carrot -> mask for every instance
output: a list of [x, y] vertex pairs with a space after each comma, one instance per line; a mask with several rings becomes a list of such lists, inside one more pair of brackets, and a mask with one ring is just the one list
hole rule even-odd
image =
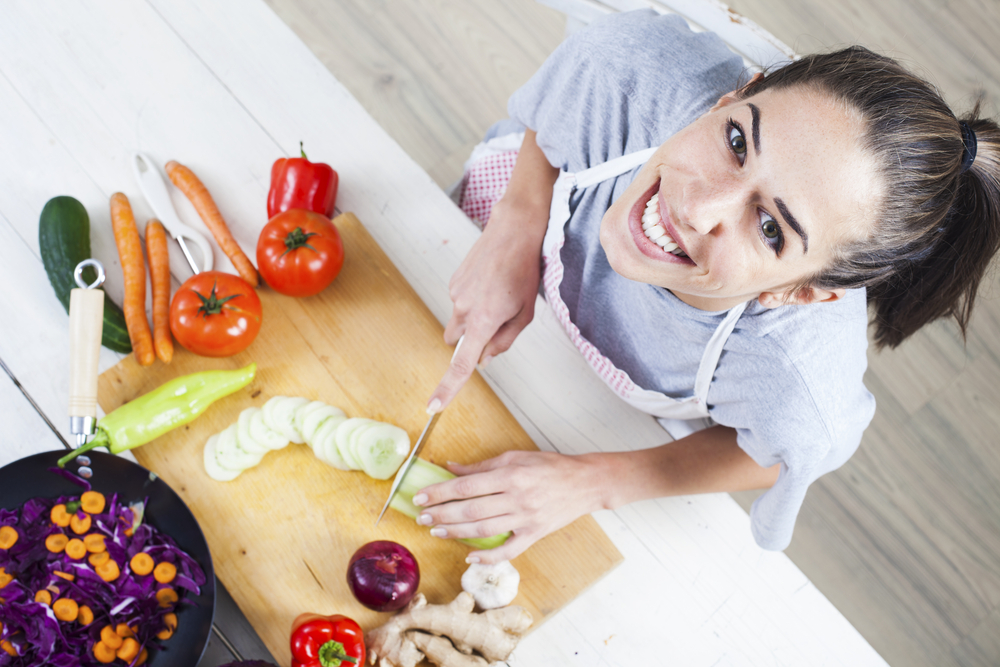
[[57, 533], [48, 536], [45, 541], [45, 545], [48, 550], [53, 553], [61, 553], [66, 547], [69, 539], [65, 534]]
[[123, 639], [115, 630], [111, 625], [107, 625], [100, 631], [100, 640], [109, 648], [113, 651], [115, 651], [122, 646]]
[[10, 526], [0, 527], [0, 549], [7, 550], [14, 546], [18, 540], [19, 535], [16, 529]]
[[12, 643], [8, 640], [2, 640], [0, 643], [0, 647], [9, 655], [16, 658], [18, 654]]
[[2, 589], [13, 580], [13, 576], [5, 571], [5, 567], [0, 567], [0, 589]]
[[178, 601], [178, 595], [172, 588], [167, 587], [157, 591], [155, 596], [161, 608], [168, 608]]
[[51, 593], [47, 590], [43, 589], [38, 591], [37, 591], [34, 597], [34, 601], [40, 603], [47, 605], [51, 605], [52, 600], [51, 597]]
[[85, 536], [83, 539], [84, 544], [88, 552], [94, 554], [106, 551], [105, 536], [98, 533], [93, 533]]
[[82, 519], [76, 513], [71, 516], [70, 526], [74, 533], [81, 535], [85, 534], [91, 528], [92, 522], [90, 515], [84, 514]]
[[176, 566], [168, 562], [160, 562], [155, 568], [153, 572], [154, 578], [158, 583], [167, 584], [171, 583], [174, 579], [177, 571]]
[[107, 664], [113, 662], [116, 658], [115, 650], [102, 641], [95, 643], [93, 650], [94, 656], [100, 663]]
[[121, 193], [114, 193], [110, 199], [111, 220], [124, 278], [125, 292], [123, 307], [127, 327], [137, 362], [144, 366], [151, 365], [155, 359], [151, 334], [145, 310], [146, 296], [146, 277], [141, 243], [130, 204], [126, 196]]
[[71, 520], [71, 516], [67, 511], [65, 504], [58, 504], [53, 507], [50, 513], [50, 520], [56, 525], [60, 527], [65, 527], [69, 526]]
[[176, 630], [178, 622], [177, 615], [174, 613], [168, 613], [163, 616], [164, 629], [157, 633], [157, 639], [166, 640], [170, 638]]
[[259, 283], [257, 271], [237, 243], [206, 187], [191, 170], [175, 161], [170, 161], [165, 165], [165, 169], [173, 184], [180, 189], [191, 202], [223, 251], [230, 259], [241, 277], [253, 287], [257, 287]]
[[110, 559], [110, 554], [106, 551], [95, 553], [88, 558], [88, 562], [95, 568]]
[[85, 626], [90, 624], [94, 619], [94, 615], [92, 610], [86, 605], [79, 606], [79, 615], [77, 620], [80, 624]]
[[118, 579], [120, 575], [120, 570], [115, 560], [109, 558], [109, 559], [95, 567], [95, 572], [105, 581], [110, 583]]
[[85, 512], [89, 514], [100, 514], [105, 508], [106, 504], [106, 500], [104, 495], [96, 491], [87, 491], [82, 494], [80, 502], [80, 508]]
[[139, 552], [134, 555], [130, 562], [130, 567], [134, 573], [142, 576], [150, 574], [154, 569], [154, 562], [151, 556], [147, 553], [143, 552]]
[[75, 580], [75, 575], [60, 571], [56, 570], [52, 572], [54, 575], [64, 579], [67, 581], [72, 582]]
[[145, 230], [146, 250], [149, 264], [152, 294], [152, 311], [154, 348], [157, 356], [163, 363], [170, 363], [173, 352], [173, 344], [169, 324], [170, 290], [171, 285], [167, 237], [163, 224], [154, 218], [147, 222]]
[[75, 600], [68, 598], [59, 598], [52, 604], [52, 609], [57, 619], [66, 622], [73, 622], [79, 617], [79, 605]]
[[138, 667], [146, 662], [148, 658], [148, 650], [144, 647], [135, 660], [134, 667]]
[[65, 554], [72, 559], [77, 560], [83, 559], [88, 553], [83, 541], [77, 538], [70, 539], [65, 547]]
[[125, 639], [122, 645], [118, 650], [116, 654], [119, 659], [129, 664], [139, 653], [141, 647], [137, 640], [133, 636]]

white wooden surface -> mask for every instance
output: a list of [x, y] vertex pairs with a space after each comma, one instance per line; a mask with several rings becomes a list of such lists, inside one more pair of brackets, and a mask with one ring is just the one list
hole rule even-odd
[[[295, 154], [300, 139], [306, 141], [311, 156], [331, 163], [340, 173], [339, 209], [354, 211], [442, 323], [450, 312], [446, 282], [479, 233], [431, 180], [388, 136], [261, 0], [163, 0], [68, 3], [51, 0], [5, 1], [0, 29], [0, 257], [0, 359], [65, 437], [68, 366], [67, 317], [52, 293], [40, 261], [37, 237], [38, 214], [49, 197], [68, 193], [84, 203], [91, 215], [93, 254], [109, 267], [109, 293], [120, 303], [122, 281], [109, 223], [108, 198], [116, 190], [128, 194], [140, 222], [152, 215], [137, 189], [127, 163], [128, 152], [140, 149], [161, 164], [172, 158], [191, 166], [209, 188], [245, 251], [252, 257], [257, 234], [264, 222], [270, 165], [276, 158]], [[886, 664], [784, 555], [764, 552], [752, 542], [747, 515], [727, 495], [721, 494], [641, 502], [596, 517], [626, 558], [625, 563], [529, 637], [517, 648], [511, 665], [881, 665]], [[653, 421], [615, 399], [585, 365], [543, 304], [537, 318], [510, 351], [489, 365], [488, 380], [542, 449], [571, 453], [661, 445], [665, 436]], [[0, 465], [32, 452], [56, 448], [60, 444], [15, 385], [0, 374], [0, 394], [5, 425]], [[181, 217], [192, 227], [204, 228], [183, 197], [173, 193]], [[101, 370], [117, 362], [118, 356], [104, 349]], [[227, 258], [216, 252], [217, 268], [231, 268]], [[175, 265], [175, 279], [188, 277], [181, 265]]]

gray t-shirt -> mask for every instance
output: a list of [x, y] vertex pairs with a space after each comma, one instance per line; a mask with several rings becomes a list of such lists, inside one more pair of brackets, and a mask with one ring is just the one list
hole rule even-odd
[[[715, 422], [737, 429], [739, 446], [764, 468], [781, 463], [779, 479], [751, 508], [751, 527], [756, 542], [765, 549], [782, 550], [788, 545], [807, 487], [818, 477], [842, 465], [853, 453], [874, 413], [874, 400], [861, 381], [866, 368], [867, 316], [864, 290], [854, 290], [835, 303], [767, 309], [751, 302], [727, 341], [709, 391], [709, 412]], [[551, 164], [567, 171], [580, 171], [621, 155], [658, 145], [710, 108], [724, 94], [738, 87], [743, 63], [712, 33], [691, 33], [683, 19], [645, 10], [611, 15], [566, 39], [528, 83], [511, 96], [508, 109], [512, 119], [536, 131], [537, 142]], [[600, 243], [598, 231], [603, 214], [633, 179], [639, 169], [574, 193], [561, 256], [565, 271], [560, 292], [580, 333], [641, 387], [679, 398], [692, 395], [696, 371], [707, 342], [726, 313], [701, 311], [680, 301], [666, 289], [629, 280], [612, 271]]]

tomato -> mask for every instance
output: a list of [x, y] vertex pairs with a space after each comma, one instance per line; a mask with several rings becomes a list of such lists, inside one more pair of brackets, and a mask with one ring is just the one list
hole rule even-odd
[[276, 215], [264, 227], [257, 242], [257, 262], [259, 271], [265, 282], [278, 292], [286, 295], [299, 297], [315, 295], [327, 287], [338, 275], [343, 265], [344, 257], [343, 243], [335, 226], [326, 216], [302, 209], [290, 209]]
[[170, 328], [174, 337], [183, 347], [196, 354], [209, 357], [225, 357], [238, 353], [250, 345], [257, 335], [261, 326], [262, 310], [260, 299], [251, 285], [238, 276], [218, 271], [209, 271], [197, 274], [188, 279], [174, 295], [170, 309]]

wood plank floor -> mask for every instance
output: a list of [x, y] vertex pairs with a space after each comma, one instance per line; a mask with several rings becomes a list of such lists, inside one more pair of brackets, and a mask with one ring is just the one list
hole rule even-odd
[[[867, 384], [878, 400], [878, 412], [857, 454], [845, 467], [816, 483], [808, 495], [788, 555], [891, 664], [935, 667], [1000, 665], [1000, 377], [1000, 288], [995, 273], [984, 287], [967, 344], [947, 322], [932, 325], [894, 352], [871, 353]], [[462, 163], [488, 126], [506, 115], [506, 99], [563, 39], [565, 17], [530, 0], [267, 0], [272, 7], [380, 123], [442, 188], [460, 178]], [[801, 53], [858, 42], [904, 60], [940, 87], [948, 100], [961, 112], [980, 92], [986, 96], [988, 114], [997, 115], [1000, 98], [1000, 51], [992, 47], [1000, 35], [1000, 3], [984, 0], [842, 0], [838, 2], [775, 0], [733, 0], [730, 4]], [[755, 494], [739, 494], [736, 498], [747, 508]]]

